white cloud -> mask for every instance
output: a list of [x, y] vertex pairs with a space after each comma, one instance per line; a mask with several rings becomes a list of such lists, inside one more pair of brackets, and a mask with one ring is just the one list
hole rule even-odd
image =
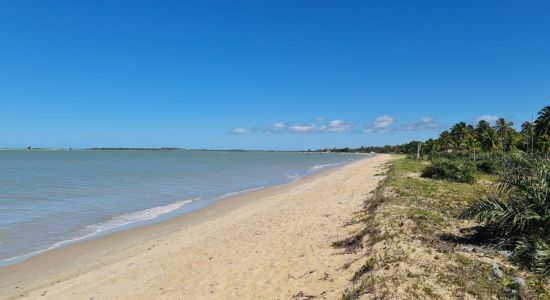
[[323, 121], [322, 123], [317, 122], [306, 125], [292, 125], [287, 127], [288, 132], [295, 133], [340, 133], [352, 131], [353, 125], [351, 122], [336, 119], [328, 122]]
[[498, 120], [499, 117], [494, 115], [482, 115], [476, 118], [476, 122], [478, 122], [482, 120], [484, 120], [490, 123], [495, 121]]
[[423, 117], [421, 120], [422, 123], [432, 123], [434, 120], [432, 118], [428, 117]]
[[395, 120], [394, 118], [386, 114], [387, 115], [380, 116], [375, 119], [374, 123], [369, 126], [366, 126], [363, 130], [364, 133], [370, 133], [388, 131], [390, 130], [392, 125], [394, 124]]
[[378, 129], [386, 129], [390, 127], [395, 121], [396, 120], [392, 117], [388, 115], [384, 115], [377, 118], [376, 119], [373, 125], [373, 128]]
[[338, 133], [350, 131], [353, 127], [352, 123], [341, 120], [332, 120], [334, 121], [330, 121], [327, 125], [323, 125], [321, 128], [322, 131], [327, 132], [331, 132]]
[[402, 125], [400, 129], [406, 131], [416, 131], [428, 129], [434, 129], [439, 127], [440, 126], [433, 118], [429, 117], [424, 117], [419, 121], [414, 123]]
[[250, 133], [250, 129], [246, 128], [236, 128], [231, 131], [232, 134], [246, 134]]
[[309, 133], [315, 131], [316, 128], [314, 124], [309, 124], [311, 125], [297, 125], [289, 126], [288, 128], [290, 132], [303, 133]]
[[236, 128], [231, 131], [232, 134], [237, 134], [260, 133], [266, 134], [287, 133], [333, 133], [335, 134], [353, 131], [353, 123], [338, 119], [329, 121], [326, 119], [321, 119], [317, 118], [317, 120], [310, 123], [292, 124], [282, 121], [273, 123], [269, 126], [263, 127]]
[[[354, 123], [339, 119], [330, 120], [317, 118], [316, 120], [309, 123], [302, 123], [294, 124], [282, 121], [276, 122], [264, 127], [244, 127], [232, 129], [231, 133], [238, 135], [254, 133], [259, 134], [278, 134], [283, 133], [306, 134], [331, 134], [354, 133]], [[364, 133], [390, 132], [395, 131], [417, 131], [435, 129], [442, 126], [433, 117], [422, 117], [419, 121], [410, 123], [397, 123], [395, 118], [387, 114], [385, 114], [376, 118], [373, 123], [366, 125], [362, 131]], [[495, 116], [486, 115], [479, 117], [493, 121], [498, 118]]]

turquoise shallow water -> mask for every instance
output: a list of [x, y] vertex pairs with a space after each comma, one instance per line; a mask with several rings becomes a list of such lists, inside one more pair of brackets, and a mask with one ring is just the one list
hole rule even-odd
[[201, 208], [232, 194], [291, 181], [327, 167], [331, 167], [365, 157], [361, 155], [333, 154], [312, 154], [289, 152], [235, 152], [213, 151], [9, 151], [0, 151], [0, 265], [16, 262], [37, 253], [73, 242], [130, 227], [155, 222]]

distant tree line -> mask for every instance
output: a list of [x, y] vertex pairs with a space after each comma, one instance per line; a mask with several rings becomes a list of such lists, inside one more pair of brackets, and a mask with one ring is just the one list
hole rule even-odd
[[459, 122], [455, 124], [448, 130], [441, 132], [438, 138], [425, 141], [413, 141], [403, 144], [397, 145], [375, 146], [365, 146], [358, 148], [344, 148], [322, 149], [318, 151], [361, 153], [368, 153], [372, 152], [381, 153], [415, 154], [419, 143], [421, 143], [421, 155], [428, 155], [440, 152], [469, 152], [469, 153], [498, 151], [507, 152], [512, 152], [518, 150], [531, 154], [538, 154], [546, 158], [550, 156], [550, 104], [539, 111], [537, 119], [532, 122], [528, 121], [522, 122], [520, 131], [515, 129], [512, 122], [503, 118], [499, 118], [492, 127], [488, 121], [484, 120], [479, 121], [476, 125], [467, 124], [466, 122]]
[[406, 144], [396, 145], [374, 146], [362, 146], [358, 148], [348, 148], [350, 147], [342, 148], [330, 148], [317, 150], [317, 151], [324, 152], [349, 153], [369, 153], [373, 152], [378, 153], [385, 153], [406, 154], [410, 154], [415, 153], [417, 145], [418, 145], [419, 141], [412, 141]]
[[511, 121], [499, 117], [493, 125], [483, 119], [475, 124], [459, 122], [439, 134], [438, 138], [425, 141], [412, 141], [405, 144], [392, 146], [330, 149], [335, 152], [367, 152], [417, 154], [418, 159], [422, 158], [430, 160], [421, 173], [421, 177], [470, 184], [475, 183], [482, 174], [496, 177], [496, 183], [460, 214], [464, 218], [476, 218], [481, 225], [477, 230], [474, 238], [487, 243], [494, 247], [510, 250], [512, 254], [511, 259], [524, 268], [540, 274], [550, 275], [550, 104], [539, 111], [536, 120], [523, 122], [520, 129], [516, 130]]

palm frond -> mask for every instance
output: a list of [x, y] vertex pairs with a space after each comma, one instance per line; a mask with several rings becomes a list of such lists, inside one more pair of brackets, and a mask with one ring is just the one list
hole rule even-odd
[[544, 239], [534, 236], [529, 236], [518, 241], [514, 250], [513, 257], [515, 261], [534, 272], [542, 274], [550, 275], [550, 242], [548, 239]]
[[550, 274], [550, 161], [518, 154], [511, 156], [505, 163], [504, 171], [499, 174], [499, 180], [492, 194], [483, 198], [461, 213], [461, 217], [468, 218], [476, 218], [498, 236], [514, 244], [514, 257], [520, 264], [537, 273]]

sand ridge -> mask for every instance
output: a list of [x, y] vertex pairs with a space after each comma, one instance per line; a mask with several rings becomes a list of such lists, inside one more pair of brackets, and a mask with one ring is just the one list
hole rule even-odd
[[324, 173], [280, 187], [239, 196], [240, 200], [230, 209], [225, 208], [223, 213], [215, 213], [215, 207], [197, 213], [196, 222], [184, 221], [185, 217], [164, 224], [91, 241], [50, 254], [0, 272], [0, 298], [59, 299], [306, 299], [310, 296], [329, 299], [340, 298], [353, 273], [342, 267], [352, 256], [332, 247], [332, 242], [349, 235], [351, 229], [343, 227], [361, 207], [363, 202], [376, 187], [382, 176], [376, 176], [383, 164], [391, 159], [391, 155], [379, 155], [372, 158], [360, 160]]

